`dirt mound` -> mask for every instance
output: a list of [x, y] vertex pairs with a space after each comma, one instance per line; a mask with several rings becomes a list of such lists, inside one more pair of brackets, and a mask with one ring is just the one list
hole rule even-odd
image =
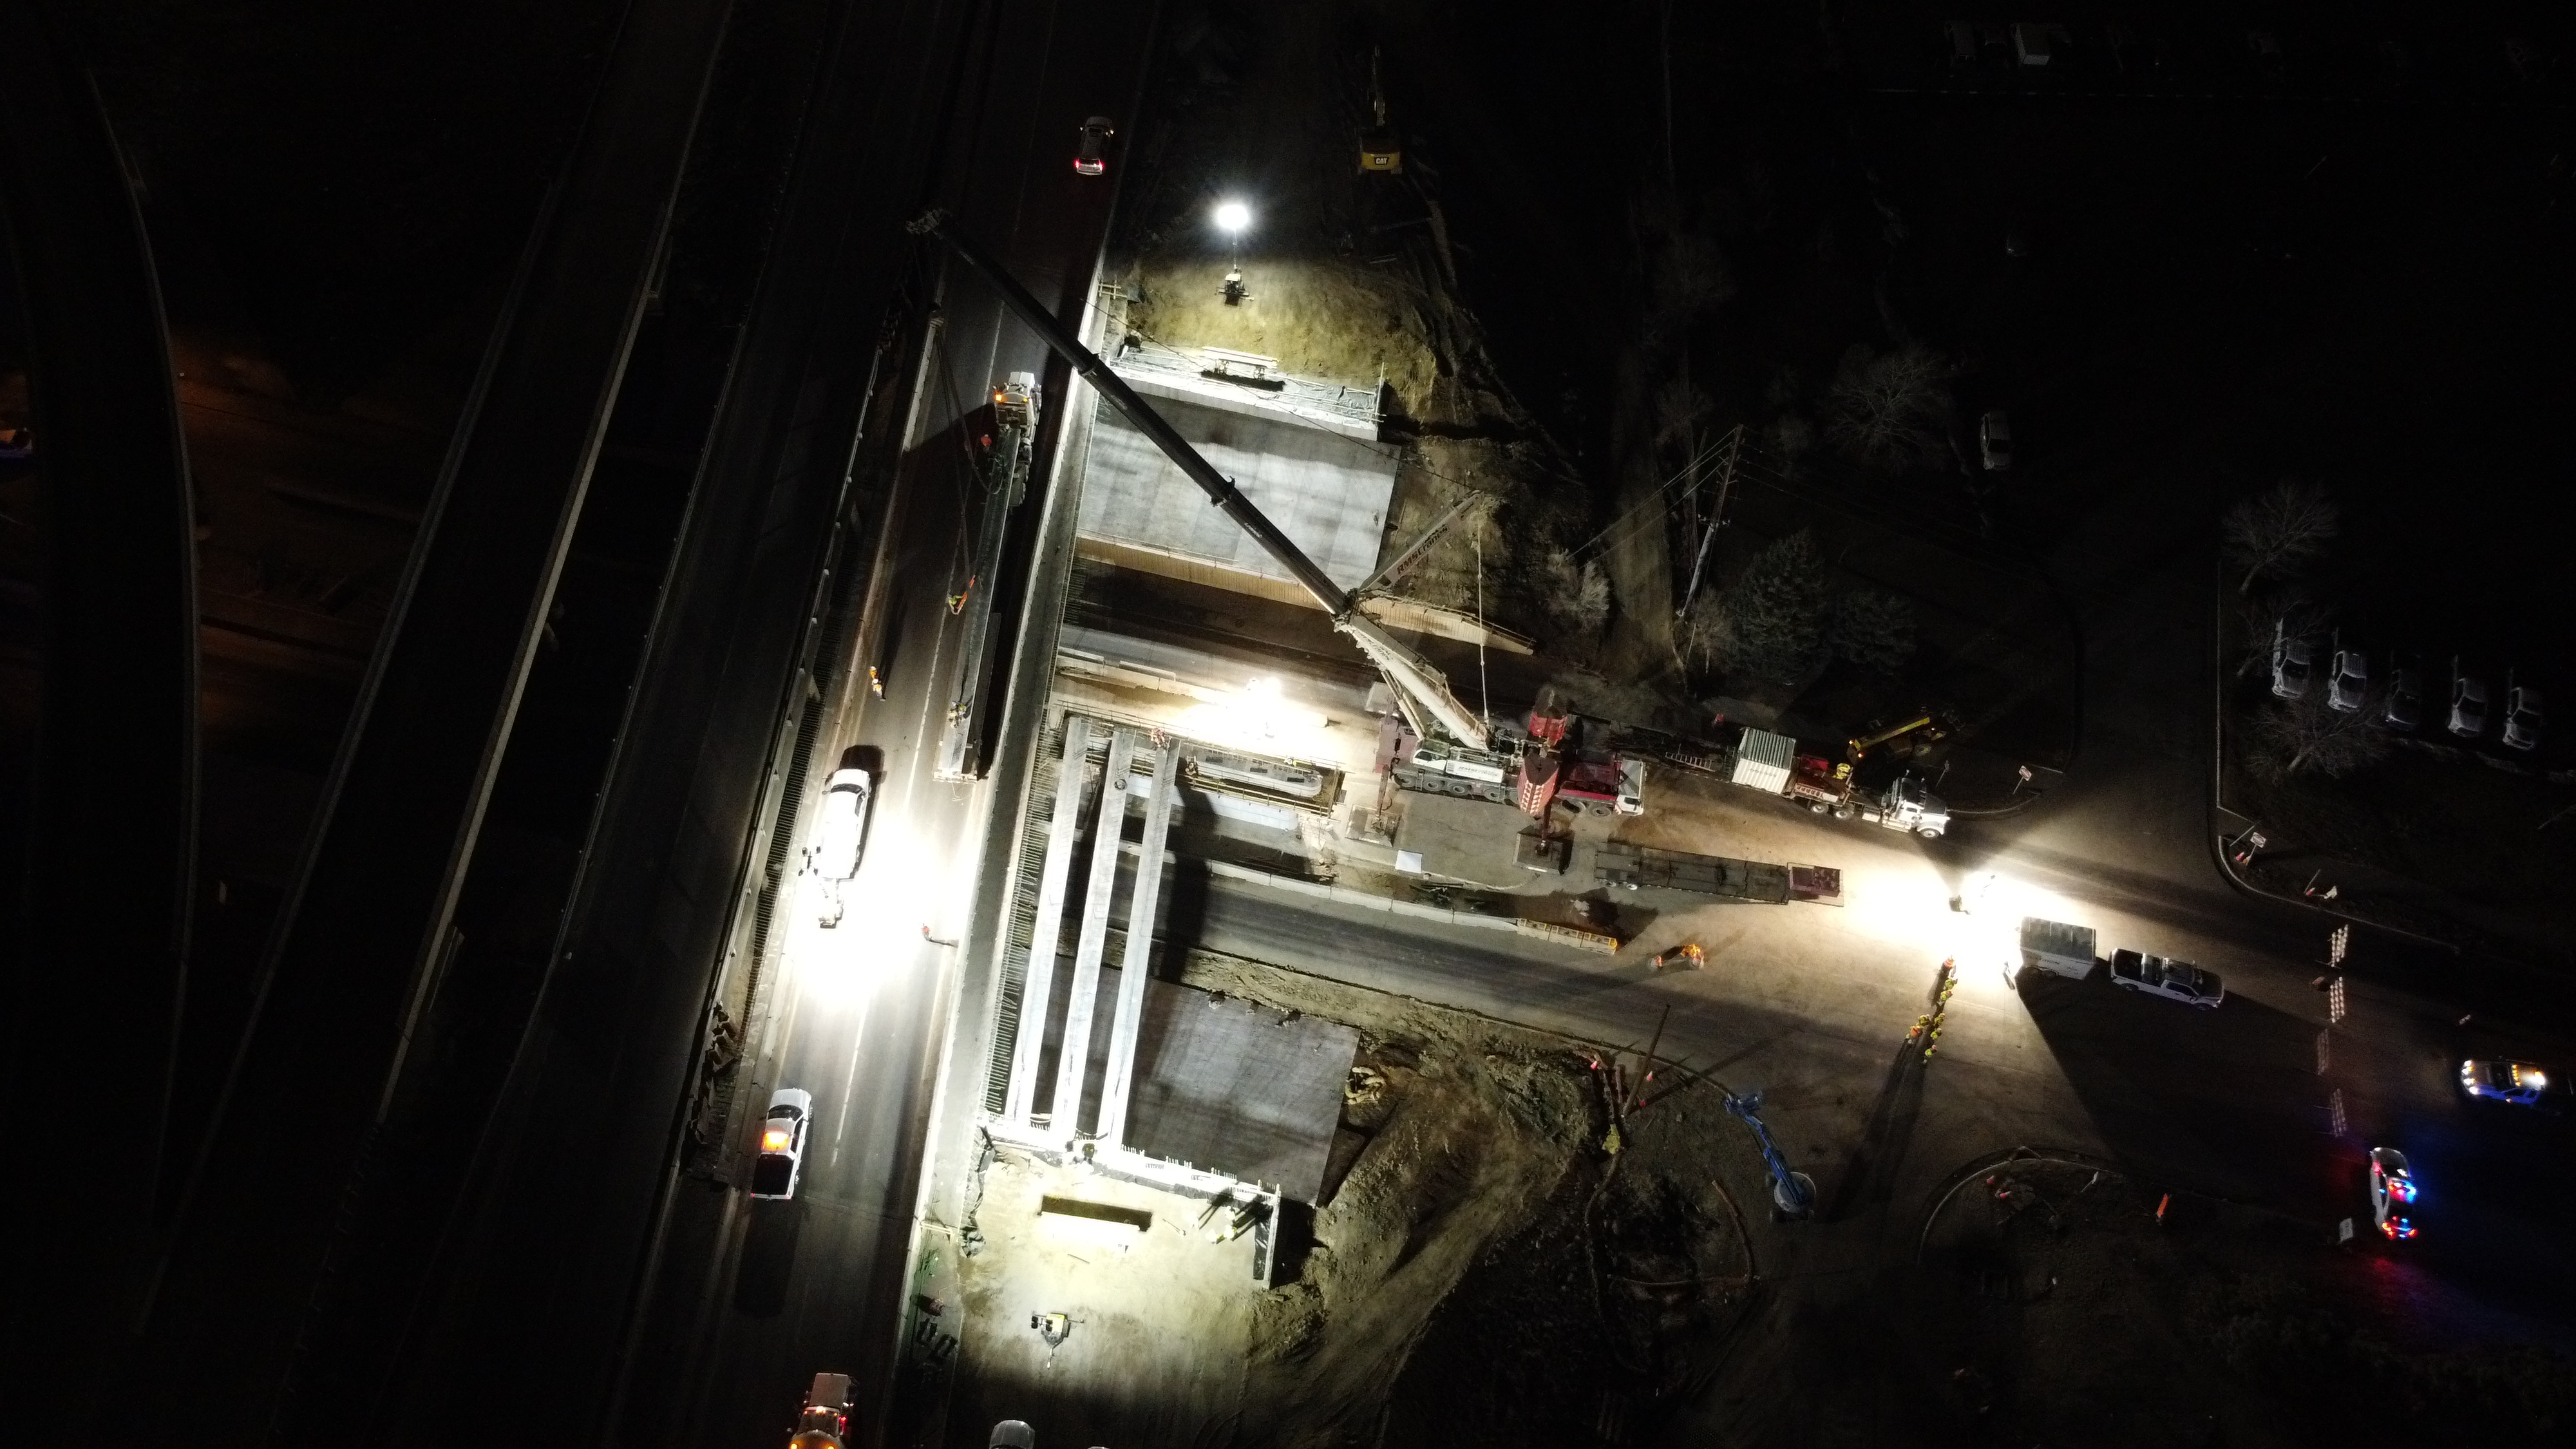
[[[1622, 1434], [1664, 1402], [1708, 1382], [1752, 1282], [1753, 1261], [1733, 1200], [1758, 1191], [1762, 1172], [1745, 1133], [1698, 1087], [1656, 1099], [1669, 1083], [1613, 1084], [1600, 1049], [1419, 1002], [1221, 957], [1193, 955], [1189, 983], [1351, 1023], [1364, 1031], [1326, 1201], [1314, 1211], [1310, 1243], [1286, 1245], [1294, 1279], [1266, 1294], [1255, 1315], [1243, 1421], [1247, 1443], [1314, 1445], [1452, 1440], [1460, 1430], [1495, 1444], [1564, 1442], [1569, 1434]], [[1625, 1121], [1611, 1151], [1612, 1094], [1624, 1092]]]

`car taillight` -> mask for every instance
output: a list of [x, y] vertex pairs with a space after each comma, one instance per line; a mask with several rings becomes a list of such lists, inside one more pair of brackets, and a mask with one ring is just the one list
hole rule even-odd
[[790, 1144], [792, 1134], [789, 1130], [772, 1128], [764, 1132], [762, 1150], [766, 1152], [785, 1152]]

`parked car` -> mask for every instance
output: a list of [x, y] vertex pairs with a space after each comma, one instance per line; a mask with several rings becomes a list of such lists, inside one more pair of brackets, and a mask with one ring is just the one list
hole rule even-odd
[[2418, 1230], [2411, 1220], [2411, 1210], [2418, 1198], [2418, 1185], [2411, 1175], [2411, 1169], [2403, 1153], [2391, 1147], [2373, 1147], [2369, 1154], [2369, 1191], [2374, 1223], [2382, 1234], [2393, 1241], [2417, 1237]]
[[2461, 1062], [2460, 1075], [2463, 1088], [2471, 1097], [2484, 1097], [2519, 1105], [2530, 1105], [2538, 1102], [2548, 1085], [2546, 1074], [2535, 1064], [2506, 1060], [2471, 1060]]
[[2446, 728], [2453, 734], [2465, 738], [2478, 738], [2485, 729], [2488, 704], [2487, 689], [2482, 679], [2455, 673]]
[[2307, 639], [2285, 635], [2276, 624], [2276, 636], [2271, 654], [2272, 692], [2278, 698], [2296, 700], [2304, 697], [2313, 679], [2314, 647]]
[[2540, 743], [2543, 721], [2541, 696], [2538, 690], [2527, 686], [2516, 685], [2508, 691], [2502, 735], [2503, 743], [2509, 747], [2525, 751], [2535, 750]]
[[2364, 651], [2339, 647], [2334, 653], [2326, 700], [2329, 707], [2337, 712], [2356, 713], [2363, 709], [2368, 689], [2368, 668]]
[[2399, 667], [2392, 671], [2382, 713], [2383, 722], [2391, 729], [2407, 732], [2417, 729], [2421, 725], [2423, 700], [2421, 674], [2415, 669]]
[[2223, 999], [2223, 986], [2220, 977], [2191, 963], [2125, 949], [2114, 951], [2110, 959], [2110, 978], [2116, 987], [2165, 997], [2203, 1010], [2216, 1008]]
[[812, 1107], [811, 1093], [803, 1089], [781, 1088], [772, 1092], [752, 1174], [750, 1196], [777, 1200], [792, 1199], [801, 1174], [802, 1159], [807, 1143]]
[[1096, 177], [1105, 173], [1108, 141], [1116, 133], [1109, 117], [1093, 116], [1085, 120], [1079, 130], [1076, 155], [1073, 161], [1073, 169], [1081, 176]]
[[2012, 436], [2007, 411], [1996, 409], [1985, 412], [1981, 417], [1978, 434], [1982, 466], [1989, 471], [2009, 471], [2012, 459]]

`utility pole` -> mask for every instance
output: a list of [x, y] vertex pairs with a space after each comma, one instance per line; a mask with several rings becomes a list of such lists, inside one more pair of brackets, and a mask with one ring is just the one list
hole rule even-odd
[[1696, 552], [1688, 586], [1676, 614], [1677, 618], [1686, 616], [1697, 593], [1716, 531], [1723, 525], [1725, 508], [1740, 460], [1744, 437], [1744, 426], [1739, 423], [1731, 431], [1725, 444], [1725, 453], [1719, 465], [1719, 484], [1717, 501], [1706, 523]]

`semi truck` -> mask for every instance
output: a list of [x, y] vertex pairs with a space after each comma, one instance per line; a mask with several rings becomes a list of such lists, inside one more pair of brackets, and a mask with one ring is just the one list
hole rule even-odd
[[1773, 793], [1805, 806], [1814, 813], [1864, 821], [1934, 839], [1945, 834], [1951, 815], [1945, 802], [1912, 774], [1901, 774], [1881, 789], [1864, 789], [1856, 779], [1851, 765], [1802, 751], [1793, 737], [1748, 726], [1742, 730], [1724, 776], [1733, 783]]
[[[1751, 727], [1742, 728], [1732, 743], [1689, 742], [1670, 758], [1637, 750], [1626, 736], [1613, 737], [1610, 748], [1565, 749], [1569, 717], [1543, 711], [1532, 714], [1527, 746], [1516, 755], [1399, 735], [1383, 757], [1399, 788], [1515, 805], [1540, 819], [1557, 798], [1567, 798], [1598, 813], [1645, 814], [1644, 788], [1650, 763], [1663, 762], [1781, 796], [1815, 812], [1936, 838], [1946, 834], [1950, 809], [1921, 779], [1907, 772], [1876, 788], [1861, 785], [1851, 765], [1805, 749], [1791, 736]], [[1497, 727], [1498, 743], [1508, 733]]]
[[848, 1374], [828, 1373], [815, 1374], [788, 1444], [788, 1449], [846, 1449], [847, 1416], [851, 1378]]

